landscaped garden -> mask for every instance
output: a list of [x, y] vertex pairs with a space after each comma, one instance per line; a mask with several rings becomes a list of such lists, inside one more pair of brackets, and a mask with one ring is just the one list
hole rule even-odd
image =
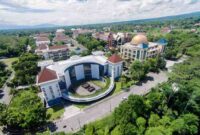
[[54, 106], [52, 107], [47, 109], [47, 114], [48, 118], [50, 121], [58, 119], [62, 116], [65, 110], [64, 111], [64, 106], [62, 105], [56, 105], [58, 106]]
[[9, 69], [13, 68], [11, 67], [13, 62], [18, 60], [18, 57], [16, 57], [12, 58], [2, 59], [1, 61], [5, 63]]
[[82, 98], [93, 97], [98, 95], [106, 91], [108, 88], [110, 84], [110, 78], [107, 78], [107, 77], [100, 80], [87, 80], [83, 82], [79, 82], [74, 86], [79, 86], [77, 87], [73, 87], [70, 92], [69, 94], [72, 96]]

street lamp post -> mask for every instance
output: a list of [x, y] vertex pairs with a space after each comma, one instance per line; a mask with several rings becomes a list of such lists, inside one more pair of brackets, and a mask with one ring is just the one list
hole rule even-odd
[[112, 111], [111, 108], [112, 110], [111, 103], [111, 99], [109, 103], [110, 103], [110, 113]]

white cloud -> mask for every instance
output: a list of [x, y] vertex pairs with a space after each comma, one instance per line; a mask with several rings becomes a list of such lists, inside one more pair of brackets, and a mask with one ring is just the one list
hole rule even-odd
[[172, 15], [190, 12], [196, 11], [200, 11], [200, 0], [5, 0], [0, 0], [0, 20], [14, 24], [23, 25], [35, 25], [39, 24], [48, 23], [63, 25], [84, 24], [107, 22], [118, 21], [139, 19], [156, 17]]

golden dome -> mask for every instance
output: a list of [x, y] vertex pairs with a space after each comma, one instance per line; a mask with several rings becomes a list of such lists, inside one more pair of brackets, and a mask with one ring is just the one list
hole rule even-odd
[[142, 34], [137, 34], [139, 35], [134, 36], [131, 42], [131, 44], [136, 45], [144, 43], [144, 44], [148, 44], [148, 41], [146, 36]]

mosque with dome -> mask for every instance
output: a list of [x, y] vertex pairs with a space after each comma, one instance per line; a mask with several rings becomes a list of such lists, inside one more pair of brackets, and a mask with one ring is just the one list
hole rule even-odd
[[135, 36], [134, 36], [131, 42], [125, 43], [124, 45], [120, 46], [120, 53], [121, 57], [125, 60], [131, 60], [129, 61], [139, 60], [141, 61], [146, 59], [149, 58], [153, 58], [157, 56], [158, 55], [163, 53], [165, 49], [166, 44], [167, 46], [167, 41], [165, 39], [161, 39], [156, 42], [149, 42], [145, 34], [139, 34]]

